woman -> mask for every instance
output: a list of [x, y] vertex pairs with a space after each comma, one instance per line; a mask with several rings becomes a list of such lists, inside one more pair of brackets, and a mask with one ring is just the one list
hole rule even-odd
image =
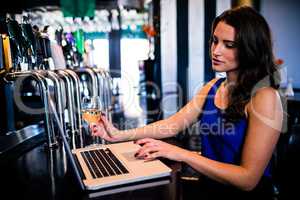
[[[204, 86], [194, 98], [178, 112], [169, 118], [139, 128], [123, 131], [117, 129], [102, 116], [102, 123], [93, 126], [93, 133], [111, 142], [130, 140], [137, 140], [136, 143], [142, 145], [135, 157], [149, 160], [161, 157], [186, 163], [207, 177], [205, 181], [205, 192], [211, 191], [210, 195], [215, 194], [246, 195], [246, 197], [254, 198], [250, 195], [263, 195], [270, 198], [272, 188], [269, 182], [271, 177], [270, 166], [270, 161], [281, 131], [283, 112], [279, 94], [277, 90], [279, 79], [276, 75], [276, 69], [272, 49], [271, 33], [267, 23], [263, 17], [250, 7], [240, 7], [226, 11], [214, 20], [212, 30], [210, 51], [213, 69], [217, 72], [226, 72], [226, 78], [214, 79]], [[172, 137], [197, 121], [200, 123], [201, 141], [201, 155], [166, 143], [157, 139]]]

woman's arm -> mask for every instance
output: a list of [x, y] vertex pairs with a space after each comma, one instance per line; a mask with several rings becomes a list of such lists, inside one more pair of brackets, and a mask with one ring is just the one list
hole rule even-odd
[[229, 164], [226, 164], [208, 159], [198, 155], [193, 154], [189, 152], [183, 157], [183, 161], [209, 177], [218, 181], [234, 185], [244, 190], [251, 190], [256, 186], [264, 172], [266, 167], [269, 162], [279, 137], [282, 125], [283, 113], [281, 101], [277, 91], [271, 88], [264, 88], [259, 90], [255, 96], [251, 100], [247, 107], [249, 119], [247, 133], [242, 153], [241, 165], [237, 166]]
[[153, 159], [157, 157], [165, 157], [174, 160], [181, 161], [186, 163], [201, 173], [217, 181], [227, 184], [235, 185], [237, 187], [243, 190], [251, 190], [256, 186], [262, 175], [271, 157], [280, 134], [282, 123], [283, 113], [280, 98], [277, 92], [271, 88], [265, 88], [259, 90], [255, 96], [251, 100], [247, 107], [248, 113], [248, 127], [242, 154], [241, 164], [239, 165], [228, 164], [212, 160], [195, 153], [157, 140], [149, 139], [143, 139], [136, 142], [139, 144], [144, 144], [142, 148], [137, 152], [137, 157], [142, 157], [146, 159]]
[[158, 139], [164, 138], [171, 137], [175, 135], [186, 128], [195, 121], [201, 112], [206, 97], [208, 92], [211, 87], [218, 79], [213, 79], [208, 83], [194, 96], [192, 100], [188, 103], [179, 111], [170, 117], [166, 119], [155, 122], [143, 127], [121, 131], [117, 129], [103, 116], [102, 119], [105, 129], [108, 134], [104, 135], [104, 131], [98, 128], [98, 130], [94, 131], [94, 134], [104, 138], [109, 141], [117, 141], [134, 140], [148, 137]]

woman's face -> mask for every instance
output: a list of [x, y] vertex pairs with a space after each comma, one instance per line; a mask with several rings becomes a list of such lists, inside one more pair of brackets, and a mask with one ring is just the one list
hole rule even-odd
[[238, 68], [237, 51], [235, 39], [235, 29], [231, 26], [227, 24], [224, 22], [220, 21], [217, 25], [214, 31], [212, 41], [211, 47], [212, 65], [213, 69], [218, 72], [234, 72]]

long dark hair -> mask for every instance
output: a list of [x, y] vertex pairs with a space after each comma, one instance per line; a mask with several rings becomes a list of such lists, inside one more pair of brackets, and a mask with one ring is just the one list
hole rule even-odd
[[216, 18], [213, 23], [211, 36], [212, 36], [217, 25], [221, 21], [233, 27], [236, 33], [235, 37], [235, 41], [237, 45], [238, 75], [237, 80], [234, 86], [230, 87], [229, 104], [225, 111], [225, 118], [229, 121], [236, 121], [245, 116], [244, 110], [245, 106], [250, 100], [254, 88], [258, 82], [267, 79], [268, 85], [278, 90], [280, 80], [274, 58], [273, 51], [273, 47], [270, 29], [265, 19], [256, 11], [250, 7], [244, 6], [231, 9], [226, 11]]

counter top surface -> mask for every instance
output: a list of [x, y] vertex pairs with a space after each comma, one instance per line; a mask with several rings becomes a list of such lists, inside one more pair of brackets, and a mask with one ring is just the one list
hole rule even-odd
[[179, 197], [176, 180], [177, 180], [177, 172], [180, 168], [180, 164], [174, 162], [166, 163], [172, 168], [173, 172], [169, 183], [158, 186], [151, 186], [141, 189], [133, 190], [102, 196], [97, 195], [97, 190], [93, 194], [81, 191], [77, 183], [71, 167], [68, 163], [66, 155], [62, 147], [51, 150], [47, 149], [44, 144], [40, 144], [29, 150], [16, 158], [10, 159], [6, 161], [2, 159], [0, 165], [0, 175], [1, 179], [0, 184], [1, 197], [11, 197], [8, 199], [54, 199], [52, 200], [69, 199], [75, 200], [80, 199], [91, 199], [91, 195], [95, 199], [120, 199], [124, 200], [129, 199], [137, 199], [141, 200], [146, 199], [178, 199]]

